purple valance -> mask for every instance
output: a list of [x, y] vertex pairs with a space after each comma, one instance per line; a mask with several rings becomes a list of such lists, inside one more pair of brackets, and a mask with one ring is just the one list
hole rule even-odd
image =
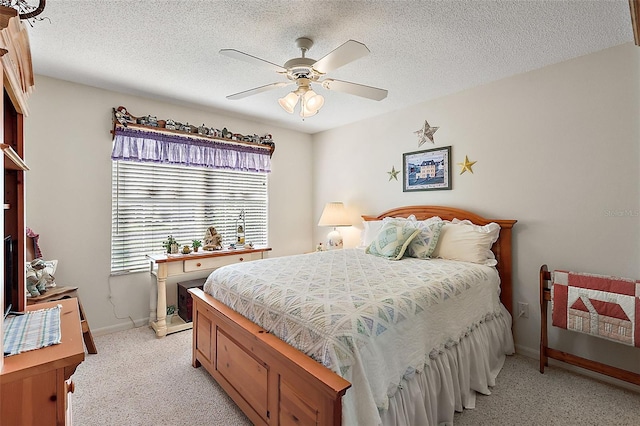
[[149, 162], [221, 169], [229, 169], [238, 171], [271, 172], [270, 150], [266, 147], [215, 140], [210, 140], [192, 137], [120, 127], [116, 126], [112, 156], [113, 160]]

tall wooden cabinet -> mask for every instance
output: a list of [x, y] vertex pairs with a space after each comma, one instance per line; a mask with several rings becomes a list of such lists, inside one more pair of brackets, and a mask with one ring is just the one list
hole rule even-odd
[[14, 310], [22, 311], [26, 308], [25, 263], [25, 244], [26, 236], [24, 204], [25, 200], [24, 173], [27, 168], [23, 160], [24, 150], [23, 120], [28, 114], [27, 99], [34, 85], [34, 80], [27, 29], [18, 17], [16, 9], [0, 6], [0, 61], [2, 65], [2, 82], [3, 86], [2, 109], [3, 119], [1, 123], [3, 140], [0, 146], [4, 153], [4, 172], [3, 177], [4, 199], [3, 204], [4, 242], [2, 246], [3, 280], [2, 304], [3, 310], [10, 303]]
[[[34, 310], [48, 308], [58, 304], [63, 305], [60, 317], [62, 343], [6, 357], [0, 357], [0, 424], [28, 426], [52, 425], [63, 426], [71, 423], [70, 395], [75, 387], [70, 378], [77, 367], [84, 359], [85, 354], [82, 337], [78, 301], [74, 298], [26, 307], [25, 265], [26, 259], [25, 195], [24, 179], [27, 168], [24, 162], [24, 146], [23, 121], [28, 114], [27, 99], [34, 85], [34, 81], [27, 29], [18, 17], [16, 9], [0, 6], [0, 57], [3, 93], [0, 108], [3, 119], [0, 123], [0, 134], [4, 135], [0, 147], [4, 154], [4, 172], [0, 181], [4, 190], [2, 217], [4, 225], [4, 243], [1, 247], [0, 265], [2, 265], [0, 303], [3, 309], [10, 303], [15, 311]], [[4, 349], [2, 324], [0, 320], [0, 348]]]

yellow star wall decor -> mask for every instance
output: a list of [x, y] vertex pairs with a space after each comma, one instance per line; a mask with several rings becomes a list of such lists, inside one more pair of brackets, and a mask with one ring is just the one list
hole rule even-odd
[[417, 134], [419, 138], [419, 146], [423, 145], [427, 140], [427, 139], [434, 143], [434, 134], [440, 127], [434, 127], [430, 126], [426, 119], [423, 128], [419, 130], [414, 132], [414, 134]]
[[389, 175], [389, 181], [392, 181], [390, 180], [395, 179], [397, 182], [397, 176], [399, 173], [399, 171], [396, 171], [394, 166], [392, 166], [392, 170], [386, 173], [390, 174]]
[[472, 166], [478, 161], [469, 161], [468, 156], [465, 156], [465, 161], [462, 163], [457, 163], [457, 165], [461, 166], [461, 169], [460, 174], [462, 174], [466, 171], [468, 170], [469, 172], [473, 173]]

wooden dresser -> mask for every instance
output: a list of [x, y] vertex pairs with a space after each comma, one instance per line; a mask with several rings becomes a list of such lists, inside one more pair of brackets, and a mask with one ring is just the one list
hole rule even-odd
[[78, 304], [76, 298], [62, 300], [30, 306], [27, 310], [45, 309], [61, 304], [61, 331], [62, 343], [55, 345], [26, 352], [4, 358], [4, 366], [0, 375], [0, 423], [4, 426], [22, 426], [71, 425], [70, 395], [74, 390], [74, 384], [71, 377], [85, 356]]

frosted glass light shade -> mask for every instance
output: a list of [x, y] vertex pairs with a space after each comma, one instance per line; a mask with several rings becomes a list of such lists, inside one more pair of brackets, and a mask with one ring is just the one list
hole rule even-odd
[[317, 114], [317, 111], [311, 111], [305, 108], [303, 104], [301, 107], [300, 116], [304, 118], [307, 118], [313, 116]]
[[317, 113], [324, 104], [324, 100], [323, 96], [317, 94], [312, 90], [310, 90], [305, 93], [303, 98], [304, 100], [304, 105], [307, 110], [313, 113]]
[[283, 109], [289, 113], [293, 113], [295, 107], [297, 103], [299, 98], [297, 94], [293, 92], [291, 92], [283, 98], [280, 98], [278, 101], [280, 105]]

